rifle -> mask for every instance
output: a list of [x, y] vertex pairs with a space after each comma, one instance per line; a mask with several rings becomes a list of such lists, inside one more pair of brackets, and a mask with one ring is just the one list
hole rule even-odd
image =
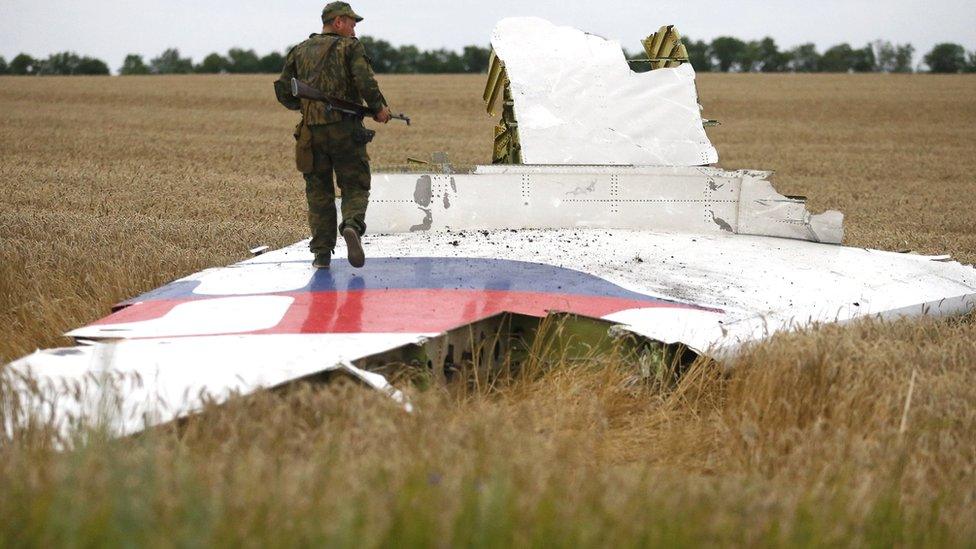
[[[376, 115], [376, 111], [371, 108], [340, 99], [329, 96], [317, 89], [312, 87], [296, 78], [291, 78], [291, 87], [292, 95], [298, 98], [325, 103], [326, 111], [334, 111], [363, 118], [368, 116], [372, 118]], [[403, 120], [409, 126], [411, 122], [410, 118], [402, 113], [398, 114], [391, 114], [391, 118]]]

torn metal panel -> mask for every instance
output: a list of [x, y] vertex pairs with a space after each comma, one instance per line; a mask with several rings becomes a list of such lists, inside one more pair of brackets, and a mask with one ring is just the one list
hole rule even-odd
[[768, 172], [734, 171], [698, 167], [493, 165], [477, 167], [473, 173], [429, 174], [375, 174], [370, 208], [371, 228], [384, 233], [453, 229], [552, 228], [618, 228], [648, 230], [766, 235], [831, 243], [841, 243], [843, 215], [836, 211], [814, 216], [805, 209], [803, 200], [779, 195], [766, 179]]
[[843, 214], [837, 211], [829, 211], [815, 215], [806, 210], [804, 199], [787, 197], [776, 192], [771, 183], [767, 179], [769, 172], [746, 171], [742, 173], [743, 181], [739, 198], [738, 224], [735, 231], [739, 234], [774, 236], [829, 243], [840, 243], [843, 238]]
[[344, 371], [406, 405], [402, 395], [379, 377], [351, 366], [350, 362], [366, 354], [375, 354], [403, 345], [422, 342], [428, 334], [276, 334], [272, 335], [230, 334], [212, 336], [156, 337], [140, 332], [146, 338], [130, 333], [71, 348], [38, 351], [11, 364], [6, 373], [16, 385], [21, 374], [37, 381], [38, 392], [22, 390], [32, 408], [43, 409], [53, 405], [58, 421], [65, 427], [73, 417], [108, 421], [107, 429], [118, 434], [127, 434], [198, 411], [209, 401], [221, 402], [235, 394], [246, 394], [260, 388], [269, 388], [324, 372]]
[[689, 63], [643, 73], [632, 73], [619, 44], [570, 27], [560, 27], [539, 18], [520, 17], [500, 20], [492, 32], [491, 43], [508, 76], [521, 149], [521, 162], [528, 164], [584, 165], [589, 164], [684, 166], [708, 165], [718, 161], [718, 155], [705, 133], [697, 100], [694, 71]]

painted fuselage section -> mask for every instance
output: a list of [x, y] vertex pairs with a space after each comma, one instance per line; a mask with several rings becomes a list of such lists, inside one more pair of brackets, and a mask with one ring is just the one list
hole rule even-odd
[[[197, 278], [176, 281], [119, 305], [114, 313], [73, 334], [77, 337], [160, 337], [232, 334], [418, 333], [439, 333], [504, 312], [542, 317], [552, 310], [599, 318], [630, 309], [661, 308], [701, 309], [705, 308], [623, 288], [597, 276], [564, 267], [508, 259], [448, 257], [383, 257], [371, 259], [366, 269], [353, 269], [342, 259], [336, 259], [330, 269], [311, 269], [306, 259], [275, 263], [273, 269], [262, 269], [252, 264], [253, 292], [244, 284], [234, 288], [218, 285], [222, 273], [212, 272]], [[279, 276], [282, 271], [297, 270], [305, 275], [304, 279]], [[250, 268], [246, 263], [228, 268], [235, 275]]]

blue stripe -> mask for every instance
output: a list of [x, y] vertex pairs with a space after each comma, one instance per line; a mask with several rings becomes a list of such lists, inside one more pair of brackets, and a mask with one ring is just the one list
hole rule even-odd
[[[370, 258], [364, 268], [352, 269], [343, 258], [335, 258], [330, 269], [310, 270], [310, 282], [304, 287], [292, 291], [309, 292], [384, 289], [417, 289], [482, 290], [553, 293], [607, 297], [657, 302], [671, 301], [628, 290], [594, 275], [546, 264], [500, 259], [463, 258], [449, 257], [445, 258]], [[190, 299], [202, 297], [192, 293], [200, 281], [176, 281], [123, 303], [164, 299]]]

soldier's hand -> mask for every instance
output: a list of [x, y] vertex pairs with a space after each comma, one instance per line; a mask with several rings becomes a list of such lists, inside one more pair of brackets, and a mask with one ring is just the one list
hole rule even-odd
[[388, 123], [391, 118], [391, 112], [388, 106], [384, 106], [381, 111], [377, 112], [373, 119], [378, 122], [383, 123]]

